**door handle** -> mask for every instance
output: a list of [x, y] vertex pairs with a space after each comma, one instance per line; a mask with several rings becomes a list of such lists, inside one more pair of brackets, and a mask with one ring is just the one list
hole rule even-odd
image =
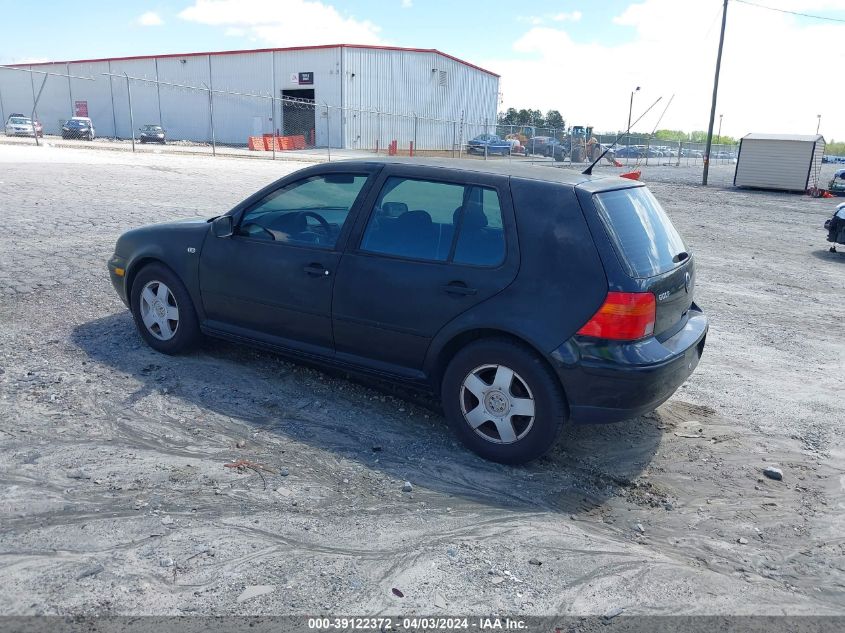
[[452, 282], [452, 283], [442, 286], [442, 288], [446, 293], [461, 296], [468, 296], [477, 294], [477, 289], [468, 287], [462, 282]]
[[321, 264], [317, 263], [311, 263], [313, 264], [306, 265], [303, 269], [306, 274], [313, 276], [328, 276], [331, 272]]

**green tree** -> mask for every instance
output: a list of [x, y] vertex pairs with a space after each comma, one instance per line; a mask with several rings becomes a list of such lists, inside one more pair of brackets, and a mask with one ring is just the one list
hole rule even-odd
[[546, 126], [559, 129], [565, 127], [565, 122], [561, 114], [558, 110], [550, 110], [546, 113], [545, 120]]

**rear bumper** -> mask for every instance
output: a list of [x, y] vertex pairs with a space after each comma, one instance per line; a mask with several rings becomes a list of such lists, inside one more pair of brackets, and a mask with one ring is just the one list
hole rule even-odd
[[614, 422], [638, 416], [653, 410], [668, 399], [695, 370], [702, 354], [708, 329], [708, 317], [693, 303], [685, 327], [663, 342], [654, 337], [634, 342], [610, 342], [574, 337], [552, 353], [550, 358], [565, 390], [569, 405], [571, 420], [576, 423], [593, 423]]

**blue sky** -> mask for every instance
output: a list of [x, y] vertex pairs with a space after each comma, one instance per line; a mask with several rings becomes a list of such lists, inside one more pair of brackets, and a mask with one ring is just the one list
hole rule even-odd
[[[534, 0], [530, 3], [472, 0], [197, 0], [48, 2], [39, 2], [31, 28], [26, 20], [0, 26], [0, 63], [8, 63], [336, 43], [376, 44], [439, 49], [500, 74], [501, 109], [511, 106], [560, 110], [568, 121], [597, 126], [599, 130], [618, 129], [626, 120], [630, 92], [638, 85], [635, 113], [660, 96], [663, 104], [676, 95], [659, 127], [690, 130], [707, 127], [722, 0]], [[738, 137], [748, 132], [812, 133], [821, 114], [823, 135], [845, 141], [845, 117], [841, 116], [845, 84], [837, 78], [845, 64], [845, 23], [810, 19], [768, 10], [731, 0], [718, 111], [724, 114], [724, 133]], [[845, 0], [748, 0], [757, 4], [845, 20]], [[28, 15], [20, 0], [0, 0], [0, 15]], [[663, 105], [641, 123], [640, 131], [651, 131]]]
[[[252, 40], [247, 36], [224, 36], [226, 29], [220, 26], [199, 24], [180, 18], [179, 13], [194, 3], [189, 1], [158, 2], [87, 0], [82, 6], [77, 2], [40, 2], [34, 28], [4, 28], [0, 44], [0, 60], [59, 60], [258, 47], [266, 44]], [[493, 57], [501, 51], [503, 43], [509, 45], [515, 34], [531, 26], [528, 18], [578, 11], [582, 14], [574, 39], [583, 42], [608, 40], [621, 41], [635, 37], [634, 29], [612, 23], [608, 17], [622, 12], [631, 2], [624, 0], [604, 0], [600, 2], [585, 2], [578, 0], [534, 0], [526, 10], [520, 10], [520, 3], [447, 0], [415, 0], [410, 7], [404, 9], [401, 0], [336, 0], [323, 3], [333, 6], [342, 14], [362, 21], [369, 20], [380, 27], [379, 34], [385, 40], [395, 45], [425, 48], [437, 48], [471, 61]], [[137, 18], [147, 12], [153, 12], [161, 18], [162, 25], [140, 26]], [[85, 28], [67, 28], [67, 20], [84, 7]], [[21, 10], [21, 3], [16, 0], [0, 0], [5, 15]], [[514, 52], [514, 57], [526, 56]]]

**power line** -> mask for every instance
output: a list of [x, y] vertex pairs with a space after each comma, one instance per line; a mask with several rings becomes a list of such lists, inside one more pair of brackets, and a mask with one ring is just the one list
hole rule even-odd
[[826, 21], [841, 23], [845, 23], [845, 19], [822, 16], [777, 8], [751, 2], [747, 0], [733, 0], [737, 2], [758, 8], [803, 17]]

